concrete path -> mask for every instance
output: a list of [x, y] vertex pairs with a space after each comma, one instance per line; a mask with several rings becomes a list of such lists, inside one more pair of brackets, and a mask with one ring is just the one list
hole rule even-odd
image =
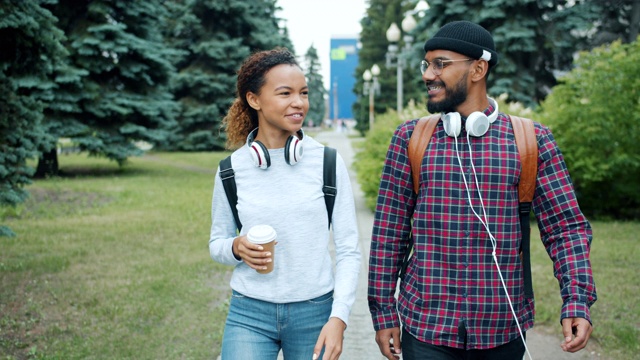
[[[336, 148], [349, 168], [356, 206], [361, 250], [363, 255], [356, 300], [349, 319], [349, 326], [345, 334], [345, 340], [341, 359], [348, 360], [378, 360], [385, 359], [380, 353], [375, 340], [375, 336], [367, 302], [367, 277], [370, 242], [373, 220], [373, 213], [365, 206], [363, 194], [357, 181], [355, 169], [351, 166], [355, 152], [352, 146], [353, 142], [362, 141], [362, 138], [350, 137], [345, 132], [324, 131], [314, 136], [316, 140], [326, 145]], [[527, 333], [527, 345], [532, 358], [538, 360], [564, 360], [605, 359], [588, 347], [575, 354], [566, 353], [561, 350], [560, 345], [562, 338], [561, 329], [558, 324], [557, 335], [548, 335], [534, 328]]]

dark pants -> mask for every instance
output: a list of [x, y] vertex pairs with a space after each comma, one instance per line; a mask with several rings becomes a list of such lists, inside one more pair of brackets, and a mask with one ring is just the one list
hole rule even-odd
[[405, 360], [499, 360], [522, 360], [525, 352], [525, 348], [521, 338], [516, 339], [510, 342], [494, 348], [482, 350], [470, 350], [460, 349], [443, 346], [437, 346], [422, 342], [406, 332], [402, 332], [402, 359]]

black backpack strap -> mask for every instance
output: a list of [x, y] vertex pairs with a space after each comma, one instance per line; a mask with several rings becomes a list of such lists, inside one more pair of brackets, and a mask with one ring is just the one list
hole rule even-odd
[[329, 222], [328, 226], [330, 227], [337, 190], [336, 183], [336, 159], [337, 153], [336, 149], [325, 146], [324, 150], [323, 173], [323, 190], [328, 216]]
[[519, 210], [520, 224], [522, 236], [521, 241], [521, 260], [523, 264], [524, 290], [526, 300], [527, 299], [534, 299], [532, 280], [530, 253], [530, 214], [532, 207], [532, 202], [521, 202], [519, 205]]
[[240, 222], [237, 210], [237, 200], [238, 202], [236, 183], [234, 178], [235, 174], [232, 167], [231, 156], [229, 156], [224, 159], [220, 161], [220, 177], [223, 183], [224, 189], [228, 200], [237, 226], [238, 232], [241, 230], [242, 226], [241, 222]]

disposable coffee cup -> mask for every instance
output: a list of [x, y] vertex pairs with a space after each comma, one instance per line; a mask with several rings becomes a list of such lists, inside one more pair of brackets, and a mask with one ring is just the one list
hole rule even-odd
[[271, 226], [267, 225], [258, 225], [251, 227], [247, 235], [247, 238], [251, 243], [261, 245], [265, 251], [271, 252], [271, 262], [267, 263], [265, 270], [257, 270], [258, 273], [265, 274], [269, 273], [273, 271], [274, 261], [275, 247], [274, 247], [277, 234], [275, 230]]

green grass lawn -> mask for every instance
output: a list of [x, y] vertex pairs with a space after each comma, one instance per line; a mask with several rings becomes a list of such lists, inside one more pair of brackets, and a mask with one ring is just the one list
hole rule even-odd
[[208, 249], [211, 199], [215, 166], [224, 153], [171, 154], [157, 153], [145, 158], [134, 158], [122, 169], [107, 160], [77, 155], [61, 156], [60, 161], [64, 177], [36, 181], [28, 189], [33, 197], [12, 216], [10, 210], [2, 223], [9, 226], [19, 236], [0, 240], [0, 358], [85, 359], [202, 359], [217, 355], [227, 309], [229, 269], [210, 260]]
[[[592, 320], [594, 324], [594, 330], [590, 342], [594, 342], [601, 350], [603, 359], [640, 359], [640, 286], [637, 278], [640, 273], [640, 222], [592, 222], [594, 237], [591, 248], [591, 262], [597, 289], [598, 299], [591, 309]], [[536, 327], [546, 327], [561, 339], [561, 328], [559, 324], [559, 316], [561, 305], [558, 282], [553, 276], [552, 264], [540, 241], [536, 226], [532, 224], [532, 269], [536, 309]]]
[[[7, 225], [19, 236], [0, 240], [0, 359], [210, 359], [218, 356], [230, 290], [228, 285], [231, 268], [214, 263], [207, 253], [214, 168], [225, 153], [154, 153], [142, 158], [134, 158], [122, 169], [109, 161], [76, 154], [59, 157], [63, 177], [36, 181], [29, 188], [32, 198], [16, 210], [0, 209], [3, 225]], [[595, 328], [592, 341], [600, 347], [604, 359], [638, 359], [640, 330], [640, 286], [636, 280], [640, 267], [639, 241], [640, 223], [594, 222], [594, 241], [592, 245], [592, 259], [599, 299], [592, 309]], [[532, 259], [537, 311], [536, 326], [560, 335], [559, 317], [560, 301], [557, 282], [552, 276], [552, 264], [533, 231]]]

